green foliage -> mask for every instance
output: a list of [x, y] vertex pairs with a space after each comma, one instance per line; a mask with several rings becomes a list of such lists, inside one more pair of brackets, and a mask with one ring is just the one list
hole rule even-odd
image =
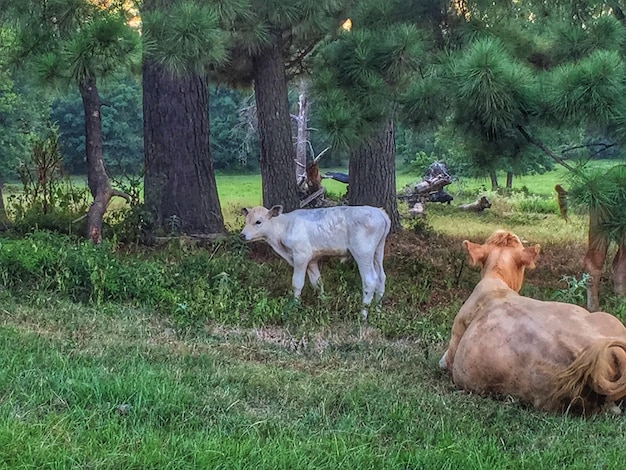
[[145, 54], [169, 72], [181, 76], [189, 74], [205, 75], [211, 67], [224, 64], [227, 57], [226, 45], [227, 35], [219, 28], [219, 17], [217, 12], [211, 8], [192, 1], [177, 1], [167, 8], [143, 12], [142, 17], [142, 30]]
[[[106, 241], [97, 247], [87, 241], [78, 242], [66, 236], [37, 231], [21, 239], [1, 240], [0, 259], [0, 285], [14, 293], [29, 296], [28, 292], [45, 291], [78, 302], [98, 304], [116, 302], [153, 307], [163, 314], [171, 315], [178, 324], [185, 325], [208, 319], [221, 323], [252, 325], [280, 322], [287, 305], [288, 295], [273, 298], [262, 285], [269, 276], [268, 268], [245, 260], [241, 245], [233, 240], [226, 239], [210, 251], [174, 244], [147, 257], [128, 256]], [[289, 288], [285, 285], [285, 295]]]
[[533, 99], [533, 76], [527, 68], [510, 57], [501, 43], [493, 38], [488, 37], [476, 41], [464, 52], [453, 68], [453, 75], [456, 85], [456, 120], [459, 125], [468, 129], [471, 134], [483, 134], [487, 140], [497, 140], [505, 137], [508, 132], [525, 121], [525, 114], [529, 111]]
[[522, 189], [522, 191], [510, 191], [510, 193], [506, 199], [506, 203], [515, 211], [522, 213], [547, 214], [559, 214], [558, 204], [555, 197], [547, 197], [534, 194], [530, 194]]
[[624, 67], [623, 61], [617, 52], [596, 51], [576, 64], [565, 65], [555, 70], [552, 74], [548, 97], [549, 102], [552, 106], [554, 115], [576, 122], [594, 121], [596, 126], [607, 126], [611, 120], [624, 106], [622, 94], [623, 87]]
[[[103, 105], [101, 111], [103, 139], [103, 156], [107, 170], [114, 178], [124, 175], [141, 175], [143, 171], [143, 125], [140, 84], [129, 76], [104, 80], [99, 88]], [[255, 109], [249, 105], [246, 93], [224, 87], [211, 87], [209, 101], [209, 110], [211, 126], [210, 142], [212, 159], [216, 169], [229, 171], [242, 170], [250, 171], [258, 168], [258, 138], [252, 127], [254, 123], [243, 118]], [[86, 173], [83, 105], [80, 96], [74, 89], [58, 96], [53, 103], [50, 115], [52, 120], [59, 128], [59, 141], [64, 160], [63, 165], [65, 171], [74, 174], [82, 174]]]
[[399, 97], [400, 109], [402, 121], [409, 124], [415, 128], [420, 128], [434, 125], [442, 121], [445, 117], [445, 112], [450, 98], [445, 89], [440, 83], [441, 79], [433, 73], [421, 79], [415, 79], [408, 87], [405, 93]]
[[397, 13], [402, 12], [403, 2], [394, 1], [390, 2], [362, 2], [350, 16], [353, 24], [352, 30], [343, 32], [325, 43], [317, 50], [314, 62], [313, 91], [319, 104], [314, 111], [319, 123], [328, 135], [328, 139], [333, 147], [346, 149], [356, 146], [373, 132], [394, 113], [396, 103], [400, 102], [403, 95], [412, 82], [426, 55], [424, 41], [425, 33]]
[[209, 95], [210, 136], [211, 154], [215, 169], [228, 171], [241, 170], [251, 171], [258, 168], [258, 136], [255, 130], [255, 109], [250, 102], [250, 94], [225, 87], [218, 87], [212, 86]]
[[603, 14], [598, 16], [591, 21], [585, 23], [584, 27], [572, 24], [571, 20], [555, 20], [548, 34], [551, 47], [550, 52], [558, 63], [580, 60], [596, 50], [619, 51], [623, 43], [626, 31], [620, 21], [612, 15]]
[[621, 243], [626, 239], [626, 165], [621, 164], [614, 166], [608, 170], [592, 167], [582, 167], [570, 177], [571, 186], [569, 192], [572, 202], [586, 208], [594, 214], [601, 230], [611, 239]]
[[[29, 86], [24, 75], [16, 72], [11, 74], [6, 71], [3, 58], [0, 54], [0, 173], [5, 180], [16, 176], [17, 163], [27, 157], [33, 139], [40, 135], [45, 127], [45, 112], [50, 100], [44, 93]], [[2, 31], [0, 27], [0, 42]]]
[[72, 221], [86, 212], [89, 204], [89, 195], [86, 188], [75, 188], [70, 179], [63, 176], [61, 169], [61, 156], [59, 152], [57, 129], [52, 127], [45, 138], [39, 139], [33, 143], [30, 161], [23, 161], [18, 169], [22, 185], [22, 191], [8, 196], [7, 201], [7, 208], [13, 222], [13, 228], [20, 233], [26, 233], [36, 229], [44, 229], [55, 230], [65, 233], [73, 233]]
[[432, 153], [429, 155], [422, 151], [418, 151], [415, 156], [408, 164], [404, 170], [413, 174], [420, 175], [424, 175], [426, 171], [433, 162], [437, 160], [436, 156]]
[[578, 279], [574, 276], [565, 275], [561, 278], [560, 283], [565, 284], [565, 287], [554, 292], [551, 298], [552, 300], [584, 306], [586, 302], [587, 292], [587, 288], [591, 280], [589, 273], [583, 273], [580, 279]]
[[[81, 8], [86, 4], [65, 4], [59, 12], [62, 22], [47, 16], [49, 11], [32, 11], [29, 21], [39, 22], [42, 28], [49, 28], [41, 33], [46, 37], [41, 39], [37, 48], [27, 49], [24, 53], [33, 62], [35, 75], [44, 83], [58, 87], [69, 84], [79, 84], [86, 80], [105, 77], [122, 68], [131, 68], [139, 59], [139, 38], [136, 32], [128, 26], [126, 16], [118, 11], [112, 10]], [[29, 39], [22, 37], [24, 43]]]
[[53, 204], [53, 193], [61, 177], [61, 156], [59, 151], [57, 130], [52, 127], [46, 137], [35, 141], [32, 148], [31, 155], [31, 166], [23, 162], [19, 166], [18, 171], [24, 190], [22, 197], [25, 204], [32, 206], [37, 204], [41, 206], [41, 210], [44, 215], [48, 214], [52, 210]]

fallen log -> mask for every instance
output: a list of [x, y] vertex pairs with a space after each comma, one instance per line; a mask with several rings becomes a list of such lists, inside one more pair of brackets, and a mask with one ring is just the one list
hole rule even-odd
[[490, 201], [484, 196], [483, 196], [474, 202], [467, 204], [459, 205], [458, 207], [459, 209], [471, 212], [481, 212], [491, 207]]

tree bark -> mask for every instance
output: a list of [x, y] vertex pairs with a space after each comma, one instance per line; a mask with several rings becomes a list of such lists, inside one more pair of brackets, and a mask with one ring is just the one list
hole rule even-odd
[[390, 120], [381, 128], [379, 132], [363, 142], [359, 148], [350, 153], [349, 169], [350, 181], [348, 188], [348, 200], [350, 205], [369, 205], [385, 209], [391, 220], [391, 233], [401, 231], [400, 219], [397, 206], [395, 168], [395, 124]]
[[265, 47], [253, 60], [254, 89], [257, 112], [260, 147], [260, 166], [262, 183], [263, 203], [266, 208], [278, 204], [282, 205], [285, 211], [290, 211], [299, 207], [294, 165], [294, 148], [292, 140], [291, 123], [288, 100], [288, 90], [282, 51], [282, 41], [277, 34], [273, 42]]
[[4, 200], [3, 193], [3, 189], [4, 183], [2, 177], [0, 177], [0, 231], [3, 231], [7, 229], [9, 225], [9, 221]]
[[513, 184], [513, 180], [514, 174], [511, 172], [507, 172], [506, 175], [506, 187], [507, 189], [511, 189]]
[[87, 166], [87, 176], [89, 189], [94, 199], [87, 213], [87, 236], [96, 244], [101, 242], [102, 236], [102, 220], [112, 194], [112, 190], [109, 178], [104, 166], [101, 117], [100, 112], [100, 100], [95, 79], [87, 78], [80, 82], [78, 86], [82, 99], [85, 117], [85, 147]]
[[308, 81], [302, 77], [299, 82], [298, 89], [299, 93], [298, 98], [297, 134], [296, 147], [296, 158], [297, 164], [295, 169], [296, 173], [296, 177], [305, 172], [307, 160], [307, 144], [309, 139], [308, 132]]
[[497, 190], [499, 186], [498, 183], [497, 179], [497, 175], [495, 171], [490, 171], [489, 174], [490, 179], [491, 183], [492, 191], [493, 191]]
[[145, 167], [144, 182], [144, 200], [148, 211], [153, 215], [156, 227], [169, 231], [178, 231], [189, 234], [200, 233], [220, 233], [225, 231], [209, 146], [208, 93], [206, 78], [198, 76], [176, 77], [144, 57], [143, 66], [143, 78], [144, 158]]

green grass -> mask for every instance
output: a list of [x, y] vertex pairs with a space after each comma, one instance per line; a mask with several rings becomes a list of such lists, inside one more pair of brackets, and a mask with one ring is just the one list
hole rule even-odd
[[[235, 175], [227, 175], [217, 174], [216, 179], [221, 205], [228, 228], [235, 229], [242, 224], [243, 219], [239, 217], [240, 207], [250, 207], [262, 204], [261, 178], [259, 174]], [[558, 211], [556, 204], [555, 184], [560, 184], [567, 187], [568, 171], [558, 166], [555, 170], [542, 174], [515, 177], [513, 181], [513, 189], [517, 191], [523, 190], [532, 194], [536, 200], [553, 201], [553, 214]], [[461, 178], [444, 188], [456, 198], [453, 202], [454, 206], [460, 204], [474, 201], [478, 195], [486, 194], [492, 199], [499, 199], [491, 190], [491, 185], [488, 178]], [[413, 184], [421, 180], [421, 176], [404, 171], [398, 171], [396, 175], [396, 186], [399, 190], [408, 185]], [[331, 179], [325, 179], [321, 182], [329, 194], [339, 197], [346, 193], [346, 185]], [[600, 161], [593, 164], [608, 167], [618, 162], [612, 161]], [[321, 169], [321, 173], [328, 171], [347, 171], [344, 167], [343, 168]], [[501, 185], [505, 180], [505, 173], [498, 175]], [[441, 228], [435, 221], [435, 228]], [[429, 205], [433, 207], [438, 205]]]
[[[513, 186], [517, 191], [524, 187], [530, 194], [520, 193], [511, 197], [489, 191], [490, 184], [487, 179], [465, 178], [446, 186], [446, 190], [456, 198], [450, 206], [439, 204], [427, 204], [427, 220], [435, 231], [463, 238], [470, 236], [485, 238], [497, 229], [511, 229], [528, 241], [539, 240], [545, 242], [564, 242], [571, 240], [582, 242], [586, 236], [586, 218], [573, 213], [569, 224], [562, 220], [559, 214], [554, 188], [555, 184], [567, 185], [567, 170], [558, 168], [556, 170], [540, 175], [530, 175], [515, 178]], [[238, 231], [243, 224], [243, 218], [239, 212], [242, 207], [248, 207], [262, 204], [261, 185], [260, 175], [217, 175], [217, 184], [224, 217], [229, 230]], [[468, 214], [460, 211], [455, 207], [460, 204], [474, 201], [478, 195], [487, 195], [493, 205], [493, 209], [480, 214]], [[396, 181], [398, 190], [422, 179], [420, 177], [408, 173], [398, 172]], [[346, 185], [333, 180], [325, 179], [323, 185], [329, 193], [340, 196], [346, 192]], [[400, 204], [401, 213], [407, 215], [404, 205]], [[600, 162], [607, 165], [613, 163]], [[499, 178], [504, 179], [504, 173]]]
[[[359, 324], [359, 278], [354, 263], [326, 262], [322, 269], [326, 296], [319, 297], [306, 285], [300, 305], [289, 300], [291, 268], [260, 244], [243, 246], [236, 236], [206, 248], [174, 243], [161, 248], [121, 247], [106, 243], [97, 248], [43, 232], [20, 240], [0, 240], [0, 468], [75, 468], [372, 469], [552, 469], [625, 468], [626, 420], [608, 415], [585, 419], [535, 412], [509, 398], [491, 399], [456, 390], [449, 377], [437, 368], [455, 315], [480, 275], [467, 266], [460, 242], [464, 237], [480, 242], [496, 228], [510, 228], [529, 243], [541, 243], [543, 248], [536, 270], [528, 272], [523, 294], [546, 299], [569, 288], [558, 281], [565, 275], [579, 277], [586, 230], [584, 217], [574, 215], [569, 224], [559, 219], [551, 190], [562, 175], [557, 172], [526, 181], [531, 194], [508, 196], [487, 192], [494, 206], [483, 214], [467, 214], [452, 205], [428, 204], [426, 223], [429, 235], [421, 235], [409, 219], [405, 232], [390, 238], [385, 264], [388, 276], [387, 293], [381, 309], [371, 313], [369, 325]], [[239, 206], [260, 204], [260, 176], [218, 176], [218, 187], [228, 223], [237, 231]], [[607, 279], [602, 282], [604, 308], [625, 318], [626, 301], [609, 295]], [[480, 191], [480, 180], [461, 189], [449, 188], [459, 199], [472, 200]], [[346, 191], [342, 184], [325, 180], [330, 192]], [[398, 175], [398, 187], [418, 179], [412, 175]]]
[[353, 468], [375, 469], [418, 468], [623, 468], [626, 458], [621, 449], [626, 430], [624, 419], [605, 416], [584, 420], [535, 412], [510, 401], [497, 401], [457, 392], [436, 368], [436, 349], [420, 347], [416, 341], [386, 341], [375, 330], [346, 325], [299, 336], [271, 328], [247, 330], [214, 326], [180, 335], [165, 321], [146, 311], [110, 305], [103, 311], [58, 301], [45, 308], [31, 308], [5, 297], [0, 334], [1, 376], [0, 464], [5, 468]]

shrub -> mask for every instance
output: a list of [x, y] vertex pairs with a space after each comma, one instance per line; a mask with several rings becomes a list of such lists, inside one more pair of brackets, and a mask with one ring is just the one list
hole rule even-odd
[[559, 214], [558, 204], [555, 198], [548, 198], [536, 195], [522, 193], [514, 193], [509, 196], [508, 201], [511, 206], [515, 211], [523, 213]]
[[[0, 285], [16, 295], [25, 298], [41, 292], [53, 293], [76, 302], [100, 305], [108, 302], [150, 306], [160, 313], [173, 316], [179, 324], [185, 325], [208, 320], [231, 324], [258, 325], [268, 321], [282, 323], [290, 291], [286, 285], [285, 295], [274, 298], [265, 286], [274, 266], [256, 263], [246, 259], [247, 249], [235, 236], [211, 245], [211, 252], [205, 248], [172, 243], [162, 248], [143, 252], [141, 248], [123, 250], [111, 242], [103, 241], [101, 245], [46, 231], [35, 231], [21, 239], [0, 239]], [[280, 273], [287, 283], [289, 277]], [[276, 265], [279, 270], [283, 269], [282, 263]]]
[[12, 192], [7, 199], [7, 212], [11, 217], [14, 223], [14, 229], [21, 233], [26, 233], [38, 229], [47, 229], [54, 230], [64, 233], [73, 233], [73, 221], [85, 214], [89, 205], [89, 193], [87, 189], [74, 187], [70, 179], [63, 176], [62, 169], [62, 156], [59, 149], [57, 128], [51, 126], [48, 130], [48, 134], [43, 138], [35, 139], [31, 149], [30, 158], [19, 165], [18, 172], [23, 189], [19, 192]]
[[555, 291], [551, 299], [553, 300], [580, 305], [584, 305], [586, 300], [586, 293], [590, 280], [590, 275], [587, 273], [583, 273], [580, 279], [573, 276], [566, 275], [561, 278], [560, 283], [565, 284], [565, 288]]

